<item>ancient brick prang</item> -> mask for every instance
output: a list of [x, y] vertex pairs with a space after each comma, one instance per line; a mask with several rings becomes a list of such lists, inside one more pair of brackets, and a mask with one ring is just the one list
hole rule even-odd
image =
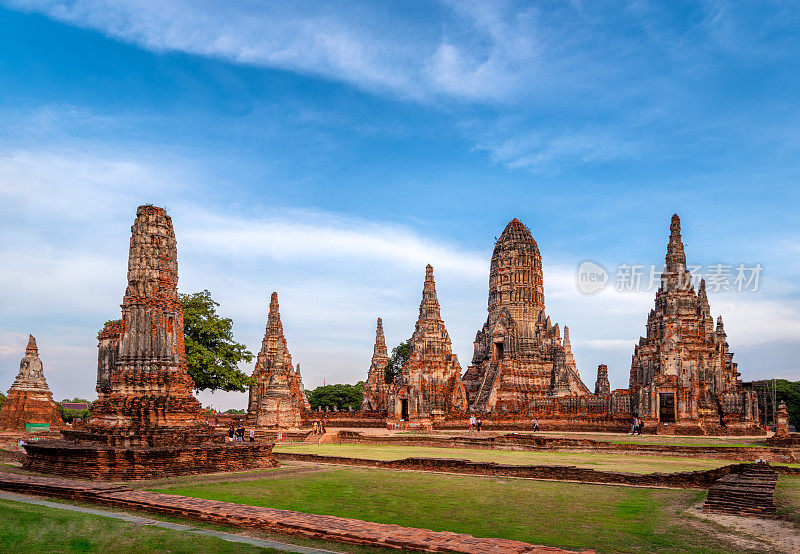
[[581, 380], [571, 350], [567, 327], [562, 341], [559, 325], [553, 324], [545, 312], [542, 265], [539, 249], [530, 231], [518, 219], [513, 219], [506, 227], [495, 246], [490, 265], [488, 313], [487, 321], [475, 336], [473, 361], [462, 378], [471, 410], [480, 412], [497, 411], [519, 412], [526, 409], [535, 400], [550, 397], [591, 394]]
[[385, 369], [389, 361], [383, 328], [382, 319], [378, 317], [377, 321], [376, 338], [374, 346], [372, 359], [363, 391], [362, 410], [381, 413], [386, 413], [387, 409], [387, 402], [388, 386], [385, 380]]
[[26, 468], [74, 476], [77, 467], [86, 475], [104, 479], [126, 479], [146, 475], [163, 476], [184, 473], [199, 473], [275, 466], [270, 447], [252, 444], [225, 444], [225, 435], [204, 422], [204, 414], [200, 404], [192, 394], [194, 383], [187, 371], [183, 324], [183, 312], [177, 291], [177, 247], [171, 219], [162, 208], [146, 205], [138, 208], [131, 235], [127, 278], [128, 284], [123, 300], [121, 320], [107, 324], [98, 335], [97, 401], [93, 404], [93, 415], [84, 426], [62, 431], [65, 440], [40, 441], [27, 449]]
[[81, 432], [82, 438], [102, 442], [112, 446], [158, 446], [165, 443], [171, 446], [201, 442], [208, 439], [208, 428], [202, 422], [202, 407], [192, 394], [194, 384], [186, 369], [183, 328], [183, 313], [177, 291], [177, 247], [171, 220], [164, 209], [153, 206], [140, 206], [131, 231], [128, 271], [128, 285], [123, 299], [121, 320], [108, 323], [98, 335], [98, 370], [97, 383], [98, 399], [93, 406], [93, 416]]
[[757, 399], [753, 393], [742, 388], [733, 354], [729, 349], [721, 316], [717, 319], [716, 329], [710, 310], [705, 283], [702, 279], [696, 293], [691, 280], [691, 274], [687, 269], [679, 216], [672, 215], [665, 265], [660, 287], [656, 294], [655, 307], [647, 317], [646, 337], [641, 337], [634, 350], [630, 373], [629, 389], [632, 396], [632, 411], [644, 420], [659, 423], [659, 432], [673, 431], [683, 426], [699, 426], [712, 434], [715, 427], [751, 427], [757, 425], [758, 417]]
[[595, 385], [595, 395], [606, 395], [611, 393], [610, 384], [608, 376], [608, 370], [607, 365], [603, 364], [599, 364], [597, 371], [597, 377]]
[[404, 363], [401, 374], [389, 388], [387, 409], [389, 418], [396, 419], [442, 418], [445, 414], [466, 410], [466, 399], [461, 379], [461, 368], [457, 357], [452, 351], [451, 341], [442, 319], [436, 292], [432, 266], [428, 264], [418, 318], [410, 343], [411, 354], [408, 360]]
[[260, 427], [296, 428], [301, 426], [304, 412], [308, 409], [308, 402], [303, 391], [299, 367], [295, 370], [292, 364], [292, 358], [287, 346], [280, 317], [277, 292], [273, 292], [271, 296], [266, 330], [252, 377], [257, 383], [250, 388], [248, 408], [248, 421]]
[[58, 429], [63, 427], [63, 422], [48, 386], [43, 371], [43, 365], [38, 355], [38, 348], [34, 337], [30, 334], [24, 357], [20, 360], [20, 367], [17, 377], [8, 391], [6, 399], [0, 409], [0, 431], [24, 431], [27, 424], [49, 424], [51, 429]]

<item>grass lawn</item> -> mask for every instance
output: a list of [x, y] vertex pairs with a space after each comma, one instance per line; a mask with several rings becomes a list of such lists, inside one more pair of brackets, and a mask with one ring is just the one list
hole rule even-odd
[[705, 491], [649, 489], [511, 479], [360, 469], [329, 469], [322, 471], [253, 481], [188, 485], [154, 489], [165, 493], [345, 517], [424, 528], [468, 533], [478, 536], [507, 538], [567, 548], [635, 552], [668, 551], [699, 551], [724, 552], [730, 549], [716, 537], [696, 529], [687, 532], [687, 517], [680, 514], [685, 508], [703, 499]]
[[396, 446], [348, 444], [324, 444], [288, 443], [276, 445], [274, 452], [307, 453], [362, 458], [378, 460], [390, 460], [411, 457], [427, 457], [454, 458], [519, 465], [533, 464], [554, 465], [571, 465], [601, 470], [638, 473], [669, 472], [710, 469], [734, 463], [733, 461], [649, 456], [596, 453], [515, 451]]
[[800, 526], [800, 476], [787, 476], [783, 475], [779, 477], [776, 494], [776, 503], [778, 507], [778, 515], [791, 521]]
[[180, 553], [213, 552], [279, 552], [274, 550], [234, 543], [211, 537], [205, 537], [174, 530], [153, 528], [94, 515], [73, 512], [48, 507], [32, 505], [0, 499], [0, 552], [142, 552], [155, 551]]
[[[619, 444], [627, 444], [631, 443], [648, 444], [694, 446], [765, 446], [765, 437], [700, 436], [662, 435], [647, 434], [634, 436], [623, 433], [562, 432], [550, 431], [540, 431], [534, 435], [556, 438], [575, 439], [588, 439]], [[463, 430], [457, 433], [451, 432], [447, 435], [464, 435]], [[535, 434], [528, 431], [522, 431], [521, 434]]]

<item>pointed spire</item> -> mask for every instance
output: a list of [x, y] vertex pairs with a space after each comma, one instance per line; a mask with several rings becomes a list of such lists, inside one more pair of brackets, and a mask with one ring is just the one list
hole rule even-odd
[[387, 356], [387, 350], [383, 328], [382, 320], [379, 316], [377, 319], [376, 335], [376, 339], [373, 352], [373, 360], [377, 358], [383, 358]]
[[706, 314], [710, 313], [710, 308], [707, 295], [706, 288], [706, 284], [704, 279], [701, 279], [698, 289], [697, 295], [698, 299], [698, 304], [700, 308], [701, 312]]
[[570, 341], [569, 330], [568, 326], [564, 326], [564, 333], [563, 346], [565, 350], [568, 354], [571, 353], [571, 346]]
[[724, 329], [723, 320], [722, 316], [721, 315], [717, 317], [716, 327], [716, 331], [715, 331], [717, 336], [722, 338], [726, 338], [726, 333]]
[[28, 343], [26, 349], [26, 355], [38, 356], [38, 349], [36, 341], [33, 335], [29, 334], [29, 338]]
[[681, 238], [681, 232], [680, 219], [677, 214], [673, 214], [670, 226], [670, 236], [666, 258], [666, 272], [678, 272], [685, 271], [686, 259], [684, 248]]
[[426, 273], [423, 291], [422, 299], [420, 304], [419, 319], [441, 319], [440, 312], [440, 307], [438, 301], [436, 292], [432, 266], [429, 263], [426, 267]]

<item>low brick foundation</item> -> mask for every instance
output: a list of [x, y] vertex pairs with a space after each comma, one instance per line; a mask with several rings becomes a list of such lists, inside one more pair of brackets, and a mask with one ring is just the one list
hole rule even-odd
[[[520, 465], [500, 464], [492, 462], [475, 462], [463, 459], [411, 457], [397, 460], [376, 460], [348, 457], [293, 453], [275, 453], [276, 457], [281, 460], [308, 462], [375, 468], [509, 477], [605, 484], [619, 484], [632, 486], [682, 488], [709, 488], [721, 477], [734, 473], [740, 473], [753, 464], [734, 464], [710, 470], [693, 471], [670, 473], [651, 473], [645, 474], [603, 471], [572, 466], [548, 465]], [[783, 466], [774, 467], [787, 474], [800, 474], [800, 470]]]
[[775, 495], [778, 473], [767, 464], [750, 464], [741, 472], [727, 475], [719, 479], [709, 490], [708, 496], [703, 508], [704, 512], [722, 513], [732, 515], [759, 517], [773, 516], [776, 510]]
[[448, 532], [439, 532], [390, 524], [382, 524], [333, 516], [319, 515], [142, 491], [135, 491], [123, 485], [111, 485], [45, 477], [0, 473], [0, 489], [19, 493], [40, 495], [92, 502], [106, 505], [234, 526], [255, 528], [273, 532], [348, 543], [396, 549], [429, 552], [453, 552], [474, 554], [489, 553], [507, 554], [540, 553], [561, 553], [570, 552], [555, 547], [539, 546], [507, 539], [479, 538], [470, 535]]
[[420, 435], [397, 435], [391, 436], [367, 435], [352, 431], [343, 430], [338, 432], [337, 443], [406, 446], [531, 451], [584, 452], [601, 452], [609, 454], [623, 454], [634, 453], [638, 455], [698, 458], [754, 462], [760, 460], [779, 463], [800, 463], [800, 449], [774, 446], [761, 447], [710, 446], [704, 445], [690, 446], [649, 444], [641, 443], [623, 444], [579, 438], [554, 437], [543, 435], [510, 433], [498, 436], [471, 436], [439, 437]]
[[26, 444], [27, 456], [23, 464], [24, 469], [42, 473], [109, 481], [159, 478], [171, 476], [234, 471], [249, 469], [274, 467], [279, 464], [272, 454], [273, 443], [246, 443], [212, 444], [192, 446], [143, 448], [118, 448], [86, 443], [78, 443], [59, 440], [50, 440]]

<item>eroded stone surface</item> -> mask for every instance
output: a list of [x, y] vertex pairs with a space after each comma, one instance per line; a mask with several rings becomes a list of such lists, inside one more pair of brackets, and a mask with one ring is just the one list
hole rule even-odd
[[121, 320], [107, 324], [98, 336], [98, 399], [93, 406], [93, 416], [82, 430], [73, 432], [74, 438], [103, 442], [111, 446], [143, 446], [197, 444], [209, 440], [209, 430], [203, 423], [202, 407], [192, 394], [194, 383], [187, 371], [183, 330], [183, 313], [177, 291], [178, 274], [176, 241], [171, 219], [161, 207], [140, 206], [131, 231], [128, 271], [128, 285], [123, 299]]
[[202, 407], [192, 394], [194, 383], [187, 371], [183, 329], [183, 312], [177, 291], [177, 247], [171, 219], [162, 208], [146, 205], [138, 208], [131, 236], [126, 290], [122, 305], [122, 319], [105, 326], [98, 336], [99, 344], [97, 382], [98, 399], [93, 406], [93, 415], [84, 426], [62, 431], [66, 440], [42, 441], [25, 445], [28, 456], [24, 465], [27, 469], [72, 475], [77, 471], [101, 479], [127, 478], [144, 473], [169, 475], [221, 471], [251, 467], [270, 467], [276, 464], [267, 445], [224, 444], [224, 434], [205, 424]]
[[308, 409], [298, 365], [296, 371], [292, 364], [292, 358], [289, 352], [281, 323], [277, 292], [272, 292], [265, 334], [252, 377], [258, 383], [250, 388], [248, 408], [248, 421], [255, 425], [262, 427], [296, 428], [301, 426], [304, 412]]
[[679, 219], [676, 213], [672, 218], [665, 267], [661, 277], [661, 285], [656, 294], [655, 307], [648, 315], [646, 333], [635, 347], [631, 365], [629, 389], [632, 397], [632, 411], [642, 419], [660, 423], [659, 432], [672, 430], [685, 426], [700, 426], [712, 433], [714, 427], [756, 427], [758, 420], [758, 407], [756, 398], [752, 391], [745, 391], [742, 387], [738, 372], [728, 345], [721, 316], [719, 316], [715, 328], [708, 301], [705, 282], [701, 280], [696, 293], [687, 267]]
[[411, 355], [402, 368], [402, 373], [396, 382], [388, 388], [388, 417], [397, 420], [428, 418], [438, 419], [449, 413], [464, 411], [466, 407], [466, 399], [461, 380], [461, 368], [457, 357], [453, 352], [450, 338], [442, 319], [436, 292], [432, 265], [427, 265], [426, 273], [418, 319], [410, 341]]
[[0, 430], [7, 431], [24, 431], [27, 424], [49, 424], [51, 429], [57, 429], [63, 427], [63, 422], [45, 379], [42, 362], [38, 354], [38, 348], [34, 337], [30, 335], [26, 349], [25, 356], [21, 359], [19, 372], [14, 381], [0, 410]]
[[464, 374], [463, 381], [471, 410], [480, 412], [495, 411], [517, 412], [527, 410], [533, 400], [572, 395], [589, 396], [590, 392], [582, 382], [571, 351], [568, 329], [565, 330], [563, 342], [558, 324], [553, 324], [545, 312], [545, 305], [541, 256], [537, 244], [529, 230], [518, 219], [513, 219], [506, 227], [497, 242], [491, 260], [489, 283], [488, 319], [476, 335], [472, 363]]
[[362, 409], [366, 411], [382, 413], [386, 413], [387, 409], [387, 402], [388, 386], [385, 380], [385, 368], [389, 361], [389, 358], [385, 341], [382, 319], [378, 317], [377, 321], [376, 336], [371, 363], [368, 372], [368, 376], [364, 386], [363, 392]]

